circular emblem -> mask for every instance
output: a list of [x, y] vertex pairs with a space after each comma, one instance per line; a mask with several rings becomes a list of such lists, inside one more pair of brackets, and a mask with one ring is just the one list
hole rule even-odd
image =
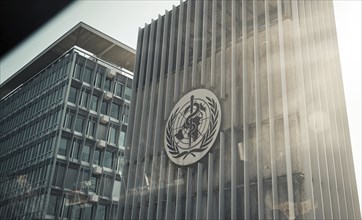
[[189, 165], [198, 161], [208, 152], [216, 139], [219, 132], [221, 121], [220, 103], [215, 95], [211, 91], [204, 89], [198, 89], [192, 91], [187, 94], [176, 104], [171, 113], [166, 124], [164, 141], [165, 143], [165, 149], [168, 156], [173, 162], [179, 165]]

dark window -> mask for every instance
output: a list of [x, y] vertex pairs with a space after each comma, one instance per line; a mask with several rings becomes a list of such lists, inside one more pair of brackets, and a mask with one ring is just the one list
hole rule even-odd
[[118, 82], [115, 84], [115, 95], [121, 97], [122, 97], [123, 93], [123, 91], [124, 85]]
[[91, 150], [90, 146], [86, 145], [83, 146], [82, 157], [82, 161], [89, 162], [90, 158], [90, 148]]
[[69, 168], [68, 167], [67, 174], [65, 181], [65, 188], [71, 189], [75, 189], [75, 188], [77, 181], [78, 170], [77, 170], [73, 168]]
[[50, 195], [49, 200], [47, 211], [47, 215], [55, 216], [56, 211], [58, 207], [58, 200], [59, 200], [57, 196], [53, 195]]
[[111, 91], [112, 80], [107, 78], [105, 81], [104, 88], [104, 90], [109, 91]]
[[79, 116], [76, 118], [75, 126], [74, 130], [82, 133], [83, 132], [84, 124], [85, 119]]
[[131, 99], [132, 93], [132, 89], [127, 86], [125, 88], [125, 99], [130, 101]]
[[83, 74], [83, 81], [89, 84], [91, 83], [92, 69], [91, 69], [88, 67], [86, 67]]
[[114, 103], [112, 103], [111, 106], [111, 111], [110, 116], [114, 118], [119, 119], [120, 112], [121, 108], [120, 104]]
[[98, 97], [94, 95], [92, 95], [91, 103], [90, 108], [91, 110], [96, 111], [98, 110], [98, 105], [99, 97]]
[[94, 85], [96, 87], [101, 88], [102, 82], [104, 77], [103, 74], [97, 72]]
[[79, 64], [81, 63], [77, 63], [75, 64], [74, 77], [80, 80], [81, 78], [81, 74], [83, 66], [84, 65]]
[[108, 151], [105, 151], [103, 166], [108, 168], [112, 168], [113, 160], [113, 153]]
[[60, 141], [59, 149], [58, 150], [58, 154], [64, 156], [66, 156], [68, 144], [69, 144], [69, 139], [67, 139], [63, 137], [62, 137]]
[[103, 101], [102, 104], [101, 109], [101, 113], [106, 115], [108, 111], [107, 112], [109, 103], [105, 101]]
[[79, 105], [84, 107], [88, 107], [88, 102], [89, 96], [90, 94], [88, 92], [84, 91], [83, 90], [79, 101]]
[[107, 128], [105, 125], [100, 124], [98, 125], [97, 138], [99, 139], [106, 140]]
[[100, 220], [101, 220], [105, 219], [106, 215], [106, 206], [98, 204], [100, 205], [97, 206], [97, 210], [96, 214], [95, 219]]
[[89, 191], [93, 192], [97, 192], [96, 191], [98, 184], [98, 178], [93, 176], [90, 178], [90, 180]]
[[74, 115], [72, 113], [68, 112], [65, 117], [63, 127], [70, 129], [72, 128], [73, 121], [74, 119]]
[[70, 89], [69, 94], [68, 101], [74, 103], [74, 104], [76, 103], [77, 95], [77, 88], [76, 88], [72, 86]]
[[101, 153], [97, 148], [94, 152], [93, 160], [93, 164], [98, 165], [100, 165], [101, 157]]
[[71, 157], [75, 159], [79, 159], [79, 154], [81, 142], [78, 140], [77, 140], [73, 142], [73, 146], [71, 154], [70, 158]]

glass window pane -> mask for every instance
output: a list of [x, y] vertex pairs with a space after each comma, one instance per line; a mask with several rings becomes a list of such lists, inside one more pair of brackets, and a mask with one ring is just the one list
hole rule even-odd
[[127, 86], [125, 88], [125, 99], [130, 101], [131, 100], [132, 90], [132, 89]]
[[81, 72], [83, 67], [80, 63], [76, 63], [75, 65], [74, 76], [75, 78], [80, 79], [81, 79]]
[[120, 83], [117, 82], [115, 85], [115, 95], [116, 95], [120, 97], [122, 97], [123, 93], [123, 91], [124, 85]]
[[75, 126], [74, 130], [79, 132], [83, 132], [84, 124], [84, 118], [78, 116], [76, 119]]
[[85, 204], [84, 208], [83, 206], [83, 212], [82, 210], [83, 214], [83, 219], [91, 219], [92, 217], [92, 210], [93, 206], [90, 204]]
[[90, 146], [86, 145], [84, 145], [83, 148], [82, 157], [82, 161], [89, 162], [90, 156], [90, 148], [91, 150]]
[[125, 132], [121, 131], [120, 133], [119, 140], [118, 142], [119, 146], [124, 146], [125, 144], [125, 134], [126, 136]]
[[77, 88], [76, 88], [72, 86], [70, 89], [69, 94], [68, 101], [74, 103], [74, 104], [76, 103], [77, 93]]
[[79, 105], [85, 107], [89, 106], [88, 105], [88, 101], [89, 93], [85, 91], [82, 91], [82, 94], [80, 98]]
[[99, 98], [97, 96], [93, 95], [92, 96], [90, 108], [91, 110], [96, 111], [98, 110], [98, 102]]
[[65, 166], [63, 165], [58, 165], [58, 173], [56, 179], [57, 177], [55, 185], [59, 187], [62, 187], [63, 185], [64, 178], [65, 174]]
[[105, 151], [104, 159], [103, 164], [103, 166], [108, 168], [112, 168], [112, 164], [113, 154], [111, 152], [107, 151]]
[[96, 192], [96, 190], [98, 183], [98, 178], [97, 178], [93, 176], [92, 176], [90, 180], [89, 191], [94, 192]]
[[73, 148], [71, 153], [71, 157], [75, 159], [79, 159], [80, 142], [81, 141], [74, 141], [73, 144]]
[[109, 91], [111, 91], [111, 85], [112, 81], [111, 80], [107, 78], [105, 81], [104, 88], [104, 90]]
[[84, 71], [83, 77], [83, 81], [89, 84], [91, 83], [91, 79], [92, 69], [91, 69], [88, 67], [86, 67]]
[[65, 188], [70, 189], [75, 189], [75, 188], [77, 181], [78, 170], [77, 170], [73, 168], [68, 168], [67, 173], [67, 175], [65, 181]]
[[99, 204], [97, 208], [96, 216], [95, 219], [100, 220], [101, 220], [105, 219], [106, 211], [106, 206], [102, 205]]
[[57, 197], [54, 195], [50, 195], [49, 200], [47, 211], [47, 215], [55, 216], [57, 205]]
[[68, 139], [62, 137], [60, 141], [60, 143], [58, 151], [58, 155], [66, 156], [67, 148], [69, 141]]
[[116, 144], [116, 140], [117, 130], [116, 128], [110, 127], [110, 131], [109, 142], [113, 144]]
[[95, 122], [90, 120], [88, 123], [87, 131], [87, 135], [91, 137], [95, 136], [94, 135], [95, 126]]
[[104, 101], [102, 103], [101, 109], [101, 113], [105, 115], [107, 114], [108, 104], [108, 102]]
[[100, 124], [98, 125], [97, 138], [99, 139], [106, 140], [107, 129], [105, 125]]
[[101, 153], [97, 148], [94, 152], [93, 163], [93, 164], [98, 165], [100, 165]]
[[118, 119], [119, 119], [120, 108], [121, 108], [119, 104], [116, 103], [112, 103], [111, 108], [111, 117]]

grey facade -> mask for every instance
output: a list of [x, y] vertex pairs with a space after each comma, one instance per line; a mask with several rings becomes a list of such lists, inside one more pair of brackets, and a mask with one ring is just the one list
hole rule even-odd
[[[121, 208], [118, 218], [123, 219], [357, 219], [361, 218], [358, 201], [338, 51], [332, 1], [297, 1], [281, 0], [251, 1], [185, 1], [139, 30], [130, 121], [126, 143], [124, 174], [124, 182], [121, 186]], [[176, 102], [185, 94], [197, 88], [205, 88], [215, 93], [221, 103], [222, 115], [221, 130], [214, 145], [205, 157], [195, 164], [188, 166], [178, 166], [169, 160], [164, 150], [163, 140], [167, 118]]]
[[[133, 62], [135, 51], [81, 22], [1, 86], [2, 98], [0, 102], [0, 213], [1, 219], [115, 219], [118, 212], [121, 180], [130, 103], [133, 73], [121, 66], [131, 67]], [[115, 52], [124, 56], [122, 61], [118, 58], [108, 59]], [[3, 91], [17, 86], [17, 82], [19, 87], [7, 94]], [[36, 73], [30, 70], [42, 69]], [[63, 53], [57, 57], [55, 53]], [[13, 80], [22, 78], [24, 81]], [[88, 48], [92, 53], [86, 51]]]

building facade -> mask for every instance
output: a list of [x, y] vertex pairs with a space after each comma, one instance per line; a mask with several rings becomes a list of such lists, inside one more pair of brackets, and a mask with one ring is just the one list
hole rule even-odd
[[[125, 141], [128, 122], [133, 75], [132, 71], [135, 54], [134, 50], [81, 22], [63, 36], [12, 77], [1, 85], [0, 118], [0, 213], [1, 219], [115, 219], [118, 212]], [[121, 58], [114, 58], [114, 54], [124, 56]]]
[[[300, 1], [278, 0], [254, 1], [200, 1], [185, 1], [139, 30], [132, 101], [125, 155], [124, 182], [121, 187], [120, 219], [357, 219], [361, 218], [358, 201], [338, 51], [332, 1]], [[208, 91], [215, 95], [217, 99], [209, 98]], [[217, 128], [219, 115], [222, 124]]]

